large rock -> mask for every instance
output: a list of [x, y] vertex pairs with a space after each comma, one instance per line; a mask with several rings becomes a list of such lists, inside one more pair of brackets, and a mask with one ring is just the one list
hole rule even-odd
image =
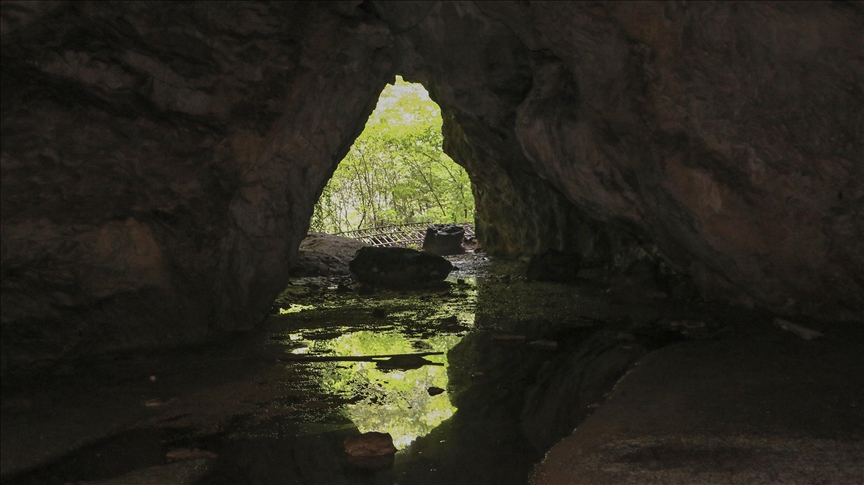
[[342, 2], [260, 3], [7, 2], [2, 8], [2, 98], [0, 160], [2, 171], [2, 295], [0, 321], [3, 369], [68, 354], [197, 340], [219, 331], [249, 328], [262, 318], [287, 281], [317, 196], [371, 113], [381, 89], [397, 73], [424, 84], [442, 108], [446, 151], [469, 172], [477, 205], [476, 233], [492, 254], [528, 255], [550, 249], [578, 252], [585, 260], [614, 262], [637, 246], [691, 275], [704, 296], [764, 306], [778, 313], [854, 319], [864, 314], [864, 217], [864, 158], [861, 40], [864, 18], [860, 5], [848, 2], [691, 3], [669, 2]]
[[464, 252], [462, 245], [465, 231], [463, 227], [457, 225], [447, 224], [435, 224], [427, 228], [422, 247], [423, 251], [442, 256], [460, 254]]
[[420, 288], [430, 284], [443, 281], [448, 275], [452, 269], [452, 264], [447, 260], [439, 256], [425, 253], [407, 248], [390, 248], [364, 247], [357, 251], [356, 257], [350, 262], [350, 270], [360, 282], [374, 286], [397, 289], [410, 288]]
[[324, 276], [340, 276], [350, 274], [349, 264], [360, 248], [367, 246], [364, 242], [355, 239], [323, 233], [310, 233], [300, 244], [297, 260], [291, 271], [291, 275], [299, 277]]

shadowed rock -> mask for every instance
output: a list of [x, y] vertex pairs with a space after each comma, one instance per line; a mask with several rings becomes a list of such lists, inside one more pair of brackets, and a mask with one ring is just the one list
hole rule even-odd
[[300, 244], [297, 262], [291, 271], [291, 275], [297, 277], [326, 276], [338, 276], [350, 274], [349, 264], [359, 249], [367, 245], [363, 242], [355, 239], [322, 233], [310, 233]]
[[577, 274], [583, 267], [583, 262], [582, 258], [579, 254], [562, 252], [549, 250], [532, 257], [527, 270], [527, 278], [532, 281], [548, 281], [566, 283], [572, 283], [577, 281]]
[[457, 225], [441, 224], [436, 224], [427, 228], [423, 243], [423, 250], [429, 253], [442, 256], [447, 255], [460, 254], [464, 252], [462, 245], [465, 231], [463, 227]]
[[365, 247], [358, 250], [356, 257], [351, 261], [350, 266], [351, 271], [360, 282], [369, 285], [395, 289], [406, 288], [419, 288], [434, 283], [443, 281], [452, 269], [452, 263], [441, 257], [406, 248], [387, 248]]

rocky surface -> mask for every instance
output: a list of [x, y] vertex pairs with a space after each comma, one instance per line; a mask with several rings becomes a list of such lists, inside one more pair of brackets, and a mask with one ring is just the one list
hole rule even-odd
[[415, 288], [422, 288], [429, 285], [442, 282], [449, 274], [453, 266], [449, 261], [442, 257], [407, 248], [392, 248], [364, 247], [357, 251], [356, 257], [349, 264], [350, 269], [355, 278], [360, 282], [368, 285], [394, 289]]
[[570, 435], [554, 446], [536, 469], [532, 483], [540, 485], [575, 484], [676, 484], [825, 483], [852, 485], [864, 481], [864, 465], [859, 458], [864, 451], [864, 392], [858, 370], [864, 363], [860, 348], [861, 331], [857, 328], [836, 329], [828, 340], [806, 340], [767, 325], [744, 329], [740, 325], [723, 333], [725, 337], [676, 344], [649, 354], [615, 386], [608, 400]]
[[464, 228], [457, 225], [441, 224], [437, 224], [427, 228], [424, 238], [422, 246], [423, 251], [442, 256], [460, 254], [465, 251], [462, 245], [465, 233]]
[[864, 310], [864, 216], [864, 141], [864, 60], [861, 36], [864, 14], [858, 3], [484, 2], [170, 3], [4, 2], [2, 6], [2, 97], [0, 163], [2, 170], [2, 368], [29, 366], [68, 355], [198, 340], [222, 331], [250, 328], [264, 316], [287, 281], [317, 196], [374, 107], [378, 93], [396, 73], [425, 85], [444, 113], [445, 150], [470, 173], [477, 205], [477, 235], [489, 253], [526, 256], [548, 249], [566, 250], [613, 265], [636, 249], [690, 277], [703, 296], [763, 306], [782, 314], [858, 319]]
[[562, 363], [557, 366], [547, 365], [547, 369], [541, 370], [536, 382], [526, 394], [526, 401], [521, 414], [521, 424], [526, 437], [537, 450], [548, 450], [563, 437], [568, 436], [595, 409], [605, 400], [604, 396], [626, 372], [647, 353], [647, 349], [631, 334], [609, 329], [597, 333], [588, 338]]
[[679, 268], [692, 274], [706, 295], [748, 299], [782, 312], [812, 312], [860, 319], [862, 308], [862, 210], [864, 200], [862, 132], [864, 112], [861, 30], [864, 24], [861, 8], [846, 3], [755, 4], [589, 3], [441, 3], [436, 3], [418, 23], [415, 9], [395, 3], [380, 7], [383, 19], [396, 28], [406, 78], [424, 82], [444, 112], [447, 146], [457, 162], [465, 164], [477, 187], [478, 233], [488, 250], [518, 251], [545, 245], [570, 246], [575, 235], [588, 251], [607, 230], [601, 226], [579, 230], [569, 220], [588, 217], [648, 238]]
[[51, 3], [11, 2], [2, 6], [2, 367], [28, 365], [63, 355], [110, 349], [162, 345], [201, 339], [216, 331], [249, 328], [265, 315], [273, 299], [285, 286], [319, 192], [375, 106], [377, 96], [394, 71], [386, 26], [349, 4], [284, 4], [232, 3], [151, 5], [60, 2]]
[[295, 277], [337, 276], [350, 275], [349, 264], [359, 249], [366, 246], [364, 242], [354, 239], [321, 233], [310, 233], [300, 244], [297, 260], [291, 271], [291, 275]]

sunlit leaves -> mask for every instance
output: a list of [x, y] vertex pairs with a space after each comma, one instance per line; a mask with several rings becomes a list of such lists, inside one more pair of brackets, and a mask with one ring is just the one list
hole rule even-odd
[[441, 112], [421, 85], [408, 83], [397, 77], [396, 83], [385, 88], [365, 128], [337, 169], [318, 202], [311, 223], [312, 231], [337, 232], [364, 227], [422, 221], [439, 222], [460, 222], [473, 220], [474, 204], [467, 173], [442, 151]]

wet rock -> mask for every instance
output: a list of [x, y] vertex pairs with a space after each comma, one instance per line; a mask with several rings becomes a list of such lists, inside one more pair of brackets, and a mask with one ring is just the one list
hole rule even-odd
[[144, 407], [152, 408], [161, 407], [171, 404], [178, 399], [173, 397], [166, 399], [160, 399], [156, 398], [147, 400], [143, 403]]
[[526, 340], [526, 336], [521, 334], [497, 333], [491, 335], [491, 339], [498, 341], [510, 341], [523, 342]]
[[177, 448], [166, 453], [166, 459], [170, 461], [174, 461], [194, 459], [205, 458], [215, 458], [219, 456], [212, 452], [195, 448], [191, 449], [187, 448]]
[[582, 343], [575, 352], [568, 356], [562, 363], [547, 366], [538, 377], [537, 383], [528, 392], [521, 415], [522, 426], [528, 440], [539, 450], [546, 450], [561, 438], [567, 435], [590, 414], [590, 405], [603, 401], [604, 394], [612, 389], [615, 382], [648, 351], [644, 347], [635, 342], [622, 346], [616, 331], [602, 329]]
[[428, 227], [424, 239], [422, 247], [425, 252], [442, 256], [449, 255], [460, 254], [464, 252], [462, 245], [465, 232], [463, 226], [444, 224], [437, 224]]
[[581, 254], [549, 250], [533, 256], [530, 261], [527, 270], [526, 276], [529, 281], [547, 281], [563, 283], [576, 283], [579, 271], [585, 266]]
[[397, 450], [394, 445], [392, 437], [389, 433], [375, 432], [368, 432], [359, 435], [349, 436], [344, 439], [344, 446], [346, 453], [350, 456], [377, 456], [395, 453]]
[[348, 456], [346, 459], [347, 463], [355, 468], [365, 470], [379, 470], [392, 467], [395, 460], [395, 454], [385, 454], [387, 455], [373, 456]]
[[859, 384], [864, 358], [860, 344], [861, 330], [845, 334], [846, 339], [824, 339], [817, 345], [795, 339], [776, 339], [776, 329], [756, 325], [749, 327], [746, 337], [734, 336], [669, 346], [655, 351], [617, 382], [608, 399], [597, 411], [548, 451], [531, 482], [539, 485], [582, 484], [684, 484], [709, 483], [719, 485], [768, 483], [823, 484], [861, 484], [864, 473], [861, 438], [864, 434], [864, 389]]
[[650, 259], [640, 259], [631, 264], [628, 268], [611, 279], [609, 292], [615, 296], [627, 300], [665, 298], [669, 296], [658, 281], [658, 271], [656, 265]]
[[824, 336], [822, 333], [793, 323], [783, 319], [775, 318], [774, 324], [784, 330], [791, 332], [805, 340], [810, 340], [820, 338]]
[[354, 239], [322, 233], [310, 233], [300, 244], [297, 260], [290, 273], [293, 277], [340, 276], [350, 274], [349, 264], [359, 249], [368, 245], [361, 241]]
[[387, 248], [365, 247], [358, 250], [356, 257], [350, 263], [350, 268], [355, 277], [364, 284], [396, 289], [405, 288], [419, 288], [429, 286], [430, 284], [443, 281], [451, 270], [452, 264], [442, 257], [406, 248]]
[[542, 349], [551, 350], [555, 350], [558, 346], [558, 342], [553, 340], [544, 340], [535, 340], [527, 343], [528, 346]]
[[217, 468], [216, 460], [212, 457], [202, 457], [185, 460], [169, 460], [170, 463], [164, 465], [147, 467], [129, 472], [117, 477], [83, 482], [84, 481], [66, 482], [71, 483], [91, 485], [182, 485], [205, 482], [207, 477], [212, 475]]

